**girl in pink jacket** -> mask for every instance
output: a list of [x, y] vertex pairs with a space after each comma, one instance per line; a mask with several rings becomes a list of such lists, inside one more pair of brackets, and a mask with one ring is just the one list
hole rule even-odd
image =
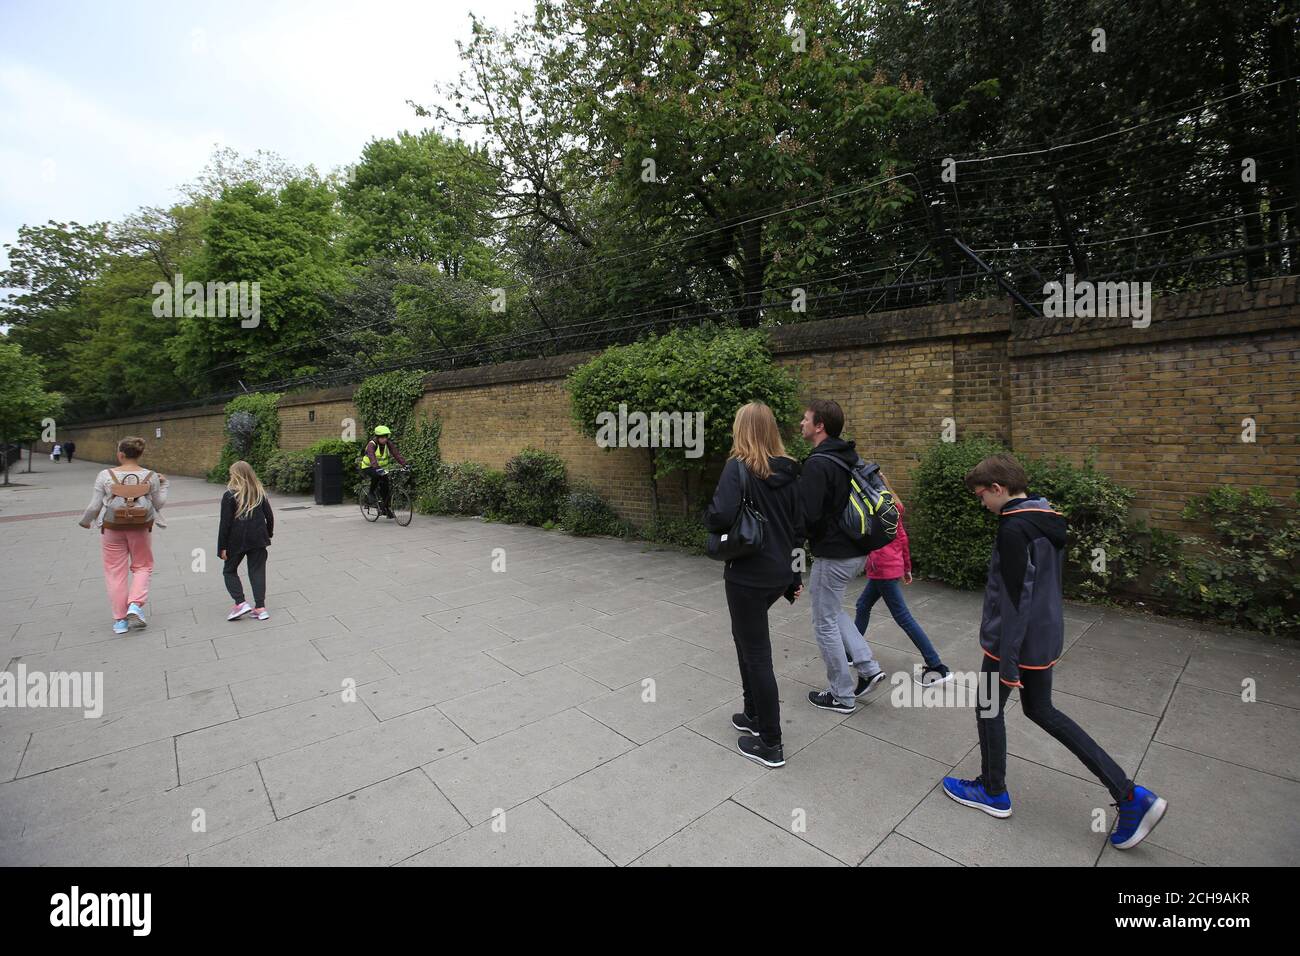
[[883, 598], [895, 621], [922, 654], [925, 662], [924, 668], [916, 679], [923, 687], [952, 681], [953, 676], [943, 663], [927, 636], [906, 605], [900, 584], [912, 584], [912, 571], [909, 544], [902, 518], [904, 511], [902, 501], [898, 500], [899, 523], [896, 538], [888, 545], [867, 555], [865, 570], [868, 582], [857, 602], [855, 625], [865, 637], [870, 617], [870, 611], [879, 598]]

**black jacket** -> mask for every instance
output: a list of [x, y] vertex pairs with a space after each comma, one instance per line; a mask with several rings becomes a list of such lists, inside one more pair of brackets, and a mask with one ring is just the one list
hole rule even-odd
[[705, 515], [705, 525], [713, 532], [727, 532], [734, 523], [742, 503], [746, 478], [748, 474], [751, 501], [766, 520], [763, 550], [754, 555], [726, 562], [724, 580], [744, 586], [768, 589], [799, 587], [802, 580], [801, 572], [793, 569], [804, 566], [794, 551], [802, 547], [805, 531], [798, 489], [799, 465], [791, 459], [770, 457], [768, 461], [773, 472], [763, 480], [750, 473], [735, 459], [728, 459], [719, 480], [714, 497]]
[[273, 510], [268, 499], [264, 498], [261, 506], [244, 518], [236, 518], [236, 500], [233, 492], [227, 490], [222, 498], [217, 553], [225, 551], [232, 557], [258, 548], [267, 547], [271, 542], [274, 526]]
[[816, 456], [828, 454], [832, 455], [851, 467], [855, 464], [859, 456], [852, 441], [828, 437], [805, 460], [800, 484], [810, 549], [814, 556], [833, 558], [862, 557], [867, 553], [850, 540], [839, 527], [839, 517], [847, 504], [849, 495], [848, 473], [833, 462]]
[[999, 662], [1000, 679], [1010, 686], [1020, 685], [1020, 669], [1045, 669], [1058, 661], [1063, 649], [1062, 577], [1067, 530], [1066, 519], [1042, 497], [1034, 496], [1010, 500], [1000, 512], [997, 539], [990, 560], [979, 638], [985, 654]]

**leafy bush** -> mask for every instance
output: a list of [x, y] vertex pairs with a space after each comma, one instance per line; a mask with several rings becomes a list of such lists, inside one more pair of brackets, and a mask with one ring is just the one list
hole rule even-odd
[[959, 588], [981, 588], [985, 581], [990, 550], [996, 531], [996, 519], [973, 498], [963, 483], [964, 476], [983, 458], [1007, 450], [997, 442], [980, 436], [971, 436], [957, 442], [938, 442], [926, 453], [913, 474], [913, 493], [907, 502], [905, 518], [915, 570]]
[[260, 476], [265, 486], [277, 492], [288, 494], [307, 494], [313, 491], [313, 469], [314, 459], [308, 457], [302, 452], [294, 452], [278, 451], [271, 457]]
[[559, 523], [564, 530], [576, 536], [617, 536], [624, 537], [631, 533], [631, 528], [597, 492], [587, 486], [573, 488], [566, 496], [561, 509]]
[[702, 523], [693, 518], [675, 517], [661, 517], [652, 521], [642, 530], [641, 537], [648, 542], [674, 546], [699, 554], [704, 554], [708, 532]]
[[539, 525], [558, 520], [568, 489], [567, 477], [563, 460], [554, 454], [529, 448], [510, 459], [506, 465], [504, 494], [498, 508], [491, 513], [492, 518], [509, 522]]
[[[1244, 492], [1232, 487], [1221, 487], [1190, 501], [1183, 511], [1184, 519], [1208, 522], [1216, 537], [1212, 541], [1195, 534], [1184, 537], [1181, 543], [1169, 535], [1157, 536], [1153, 557], [1160, 569], [1153, 586], [1157, 594], [1171, 601], [1179, 611], [1237, 626], [1247, 626], [1272, 634], [1300, 634], [1300, 491], [1284, 502], [1276, 502], [1260, 487]], [[1185, 545], [1197, 550], [1186, 553]]]
[[505, 494], [505, 474], [475, 462], [461, 462], [438, 465], [438, 477], [433, 489], [420, 496], [421, 510], [434, 514], [469, 515], [492, 515], [500, 513]]
[[[731, 440], [730, 428], [737, 408], [754, 399], [770, 405], [783, 432], [793, 431], [798, 417], [797, 382], [791, 374], [773, 363], [763, 331], [706, 326], [680, 329], [628, 345], [612, 347], [573, 371], [568, 378], [572, 419], [583, 434], [596, 438], [601, 432], [601, 413], [618, 414], [620, 404], [625, 404], [629, 412], [703, 414], [704, 433], [700, 457], [688, 458], [684, 447], [651, 449], [649, 476], [654, 482], [677, 470], [701, 472], [729, 451]], [[692, 503], [683, 501], [684, 508], [689, 511]], [[658, 484], [654, 486], [657, 506]]]
[[[260, 475], [278, 448], [280, 426], [278, 412], [279, 393], [258, 393], [238, 396], [225, 405], [226, 422], [225, 426], [226, 440], [219, 461], [208, 474], [208, 480], [224, 484], [228, 479], [230, 465], [241, 458], [249, 463]], [[250, 417], [253, 424], [249, 427]]]
[[395, 370], [366, 378], [354, 391], [353, 401], [357, 408], [363, 432], [368, 437], [378, 425], [386, 425], [391, 428], [401, 448], [405, 447], [407, 439], [410, 435], [410, 422], [415, 404], [423, 394], [423, 379], [427, 373], [417, 370]]
[[411, 467], [412, 486], [417, 496], [429, 495], [435, 491], [438, 480], [441, 461], [440, 450], [441, 422], [434, 414], [426, 418], [413, 421], [404, 434], [399, 448]]
[[[965, 474], [986, 456], [1008, 451], [999, 443], [984, 436], [972, 436], [953, 443], [936, 442], [915, 471], [909, 526], [914, 563], [919, 571], [957, 587], [972, 589], [984, 586], [989, 558], [996, 534], [997, 518], [981, 506], [964, 485]], [[1042, 461], [1018, 456], [1028, 475], [1030, 493], [1043, 495], [1067, 518], [1069, 530], [1064, 571], [1064, 591], [1074, 597], [1100, 597], [1137, 577], [1141, 560], [1136, 531], [1129, 523], [1129, 505], [1135, 494], [1097, 470], [1091, 456], [1081, 467], [1064, 460]]]

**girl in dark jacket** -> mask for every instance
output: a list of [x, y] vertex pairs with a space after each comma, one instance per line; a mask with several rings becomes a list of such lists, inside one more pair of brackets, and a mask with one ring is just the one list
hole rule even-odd
[[727, 532], [735, 521], [746, 493], [765, 520], [763, 550], [753, 555], [727, 562], [723, 576], [744, 693], [744, 712], [732, 716], [733, 727], [745, 733], [736, 743], [742, 755], [771, 767], [784, 766], [778, 691], [772, 661], [767, 609], [782, 595], [792, 602], [802, 593], [802, 544], [805, 534], [798, 484], [799, 466], [786, 452], [771, 408], [760, 402], [751, 402], [738, 409], [733, 424], [733, 445], [705, 519], [709, 531]]
[[[232, 621], [251, 613], [258, 620], [270, 618], [265, 606], [265, 591], [267, 550], [273, 536], [274, 516], [262, 484], [249, 464], [241, 459], [230, 466], [228, 488], [222, 499], [218, 546], [219, 557], [225, 562], [223, 570], [225, 584], [235, 603], [227, 618]], [[255, 607], [247, 604], [237, 568], [246, 556], [248, 560], [248, 574], [256, 603]]]

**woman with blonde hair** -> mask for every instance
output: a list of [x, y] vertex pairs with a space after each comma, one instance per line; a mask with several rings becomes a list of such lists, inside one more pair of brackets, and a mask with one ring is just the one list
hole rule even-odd
[[756, 552], [727, 561], [724, 572], [725, 588], [744, 694], [744, 712], [732, 716], [733, 727], [745, 733], [736, 743], [742, 755], [773, 768], [784, 765], [778, 692], [772, 661], [768, 609], [782, 595], [792, 603], [802, 592], [800, 550], [805, 532], [798, 486], [799, 466], [785, 451], [772, 410], [757, 400], [740, 407], [733, 420], [733, 445], [704, 520], [710, 532], [729, 534], [747, 501], [763, 518], [762, 546]]
[[[144, 609], [154, 564], [151, 545], [151, 530], [167, 498], [168, 484], [166, 477], [141, 467], [139, 460], [145, 449], [145, 439], [127, 436], [118, 443], [117, 456], [119, 467], [100, 471], [95, 480], [92, 500], [78, 523], [83, 527], [100, 529], [104, 573], [114, 621], [114, 634], [126, 634], [129, 629], [128, 617], [140, 627], [147, 625]], [[128, 568], [131, 576], [128, 590]]]
[[[256, 619], [265, 620], [270, 616], [265, 606], [265, 594], [267, 549], [273, 536], [274, 516], [263, 486], [253, 468], [246, 461], [240, 460], [230, 465], [227, 489], [222, 499], [217, 553], [224, 562], [223, 575], [227, 590], [235, 602], [227, 619], [233, 621], [251, 613]], [[246, 556], [248, 561], [248, 574], [255, 600], [255, 607], [247, 604], [238, 572], [239, 565]]]

